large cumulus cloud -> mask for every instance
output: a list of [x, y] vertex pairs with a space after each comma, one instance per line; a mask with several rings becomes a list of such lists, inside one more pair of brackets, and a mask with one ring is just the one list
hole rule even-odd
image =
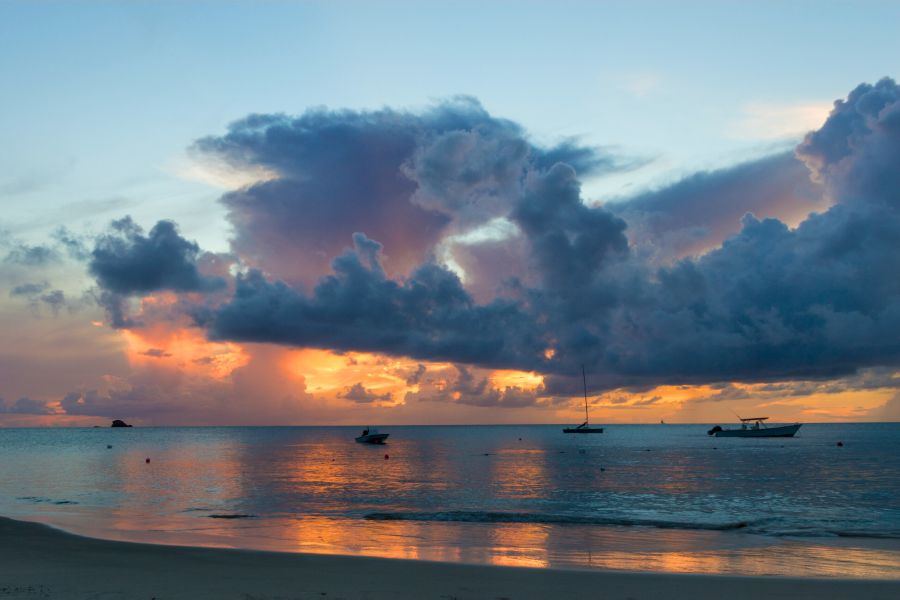
[[885, 78], [874, 85], [861, 84], [850, 93], [846, 100], [838, 100], [825, 124], [819, 130], [809, 133], [797, 150], [797, 156], [807, 164], [816, 179], [827, 184], [836, 200], [850, 204], [880, 205], [896, 209], [900, 203], [900, 95], [897, 84], [891, 79]]
[[252, 115], [231, 125], [226, 135], [203, 138], [193, 146], [200, 158], [227, 162], [232, 168], [268, 172], [272, 177], [225, 195], [222, 199], [234, 228], [233, 249], [250, 265], [291, 282], [311, 282], [328, 273], [331, 261], [341, 253], [353, 233], [361, 231], [384, 245], [384, 266], [391, 275], [403, 275], [427, 259], [445, 235], [508, 213], [512, 199], [517, 196], [529, 169], [544, 169], [562, 160], [583, 175], [632, 167], [634, 162], [619, 160], [610, 153], [568, 141], [546, 149], [532, 143], [518, 124], [491, 116], [475, 99], [461, 96], [419, 113], [386, 109], [371, 112], [311, 110], [295, 118], [285, 115]]
[[[319, 220], [312, 194], [280, 195], [280, 202], [249, 200], [253, 187], [225, 197], [238, 233], [237, 248], [288, 232], [257, 219], [309, 218], [289, 235], [301, 238], [317, 222], [331, 235], [322, 258], [354, 236], [355, 248], [332, 259], [330, 271], [310, 292], [257, 269], [239, 278], [234, 299], [217, 310], [197, 312], [215, 338], [386, 352], [425, 359], [546, 372], [548, 395], [575, 387], [570, 376], [586, 363], [600, 388], [643, 387], [665, 382], [755, 381], [840, 376], [868, 366], [900, 364], [900, 221], [898, 196], [900, 165], [900, 89], [888, 80], [861, 86], [839, 103], [821, 129], [808, 135], [796, 152], [815, 180], [801, 178], [798, 161], [781, 155], [718, 173], [701, 175], [609, 211], [583, 202], [579, 178], [587, 171], [614, 167], [599, 154], [570, 145], [550, 150], [535, 149], [516, 125], [490, 117], [473, 103], [452, 104], [412, 119], [406, 113], [309, 113], [301, 118], [255, 117], [233, 127], [230, 136], [202, 141], [203, 148], [280, 172], [276, 185], [320, 186], [349, 174], [344, 164], [358, 165], [359, 155], [378, 148], [365, 179], [369, 193], [341, 191], [337, 205], [369, 215], [378, 210], [425, 219], [414, 223], [350, 215]], [[456, 275], [426, 256], [437, 239], [428, 227], [464, 229], [496, 218], [508, 222], [513, 231], [506, 239], [483, 242], [504, 245], [525, 272], [493, 272], [505, 287], [505, 295], [478, 303]], [[697, 226], [717, 228], [748, 209], [773, 205], [793, 194], [830, 208], [811, 215], [794, 228], [777, 219], [745, 215], [718, 248], [659, 267], [629, 244], [627, 221], [652, 212], [660, 219], [675, 219], [680, 205], [688, 208], [674, 225], [645, 220], [643, 235], [659, 236]], [[420, 259], [405, 272], [384, 268], [381, 241], [388, 256], [392, 246], [411, 248]], [[388, 178], [396, 186], [385, 197], [373, 191], [372, 182]], [[325, 131], [333, 141], [322, 159], [312, 155]], [[314, 252], [300, 243], [291, 258]]]

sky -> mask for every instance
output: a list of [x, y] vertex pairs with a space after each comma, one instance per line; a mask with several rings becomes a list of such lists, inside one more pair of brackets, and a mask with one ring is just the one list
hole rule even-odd
[[723, 422], [758, 412], [784, 422], [900, 420], [900, 86], [899, 5], [895, 2], [41, 2], [1, 1], [0, 22], [0, 426], [104, 424], [115, 417], [142, 425], [227, 424], [571, 423], [583, 418], [583, 365], [594, 422]]

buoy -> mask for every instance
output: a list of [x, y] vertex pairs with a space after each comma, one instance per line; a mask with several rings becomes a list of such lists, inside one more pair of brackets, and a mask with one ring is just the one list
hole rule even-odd
[[843, 443], [842, 441], [838, 441], [836, 445], [838, 446], [836, 447], [843, 447]]
[[389, 455], [387, 454], [385, 454], [384, 457], [385, 460], [388, 460], [389, 459]]
[[107, 445], [107, 449], [111, 449], [112, 447], [112, 445]]
[[149, 464], [150, 462], [150, 458], [146, 458], [145, 461], [145, 463]]

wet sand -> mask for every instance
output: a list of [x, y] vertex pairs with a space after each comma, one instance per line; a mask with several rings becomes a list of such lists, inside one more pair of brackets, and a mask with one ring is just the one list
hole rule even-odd
[[260, 600], [353, 599], [518, 600], [548, 598], [623, 600], [667, 599], [720, 600], [724, 595], [731, 600], [754, 599], [892, 599], [900, 597], [900, 581], [750, 577], [520, 568], [359, 557], [167, 546], [100, 540], [73, 535], [39, 524], [0, 518], [0, 599], [119, 600]]

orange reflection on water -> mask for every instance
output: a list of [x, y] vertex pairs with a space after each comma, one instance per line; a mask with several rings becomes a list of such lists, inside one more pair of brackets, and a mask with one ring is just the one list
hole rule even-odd
[[490, 564], [507, 566], [545, 568], [550, 566], [548, 551], [549, 528], [545, 525], [539, 524], [524, 523], [522, 524], [501, 524], [491, 528], [491, 546], [487, 559]]
[[835, 547], [803, 544], [790, 542], [783, 545], [770, 545], [752, 548], [740, 548], [709, 551], [675, 552], [639, 552], [603, 551], [593, 553], [591, 566], [618, 570], [681, 573], [733, 574], [752, 576], [774, 575], [785, 576], [845, 577], [856, 578], [900, 578], [900, 558], [897, 551], [852, 547]]
[[543, 450], [535, 449], [512, 449], [502, 451], [492, 463], [494, 484], [498, 489], [497, 496], [501, 498], [539, 498], [539, 490], [544, 489], [547, 474], [546, 459], [546, 454]]

